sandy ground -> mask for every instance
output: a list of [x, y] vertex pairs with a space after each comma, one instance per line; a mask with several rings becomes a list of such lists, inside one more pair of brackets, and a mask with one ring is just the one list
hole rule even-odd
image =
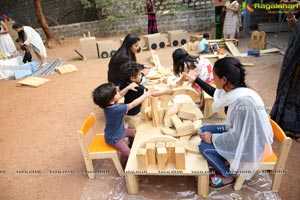
[[[110, 174], [99, 175], [93, 180], [89, 180], [83, 172], [85, 167], [80, 148], [77, 139], [77, 131], [90, 112], [96, 113], [102, 129], [104, 128], [102, 111], [92, 103], [91, 91], [100, 84], [106, 81], [106, 75], [109, 59], [100, 59], [81, 61], [74, 51], [75, 48], [80, 50], [79, 38], [66, 38], [60, 47], [48, 50], [49, 61], [62, 57], [66, 63], [75, 64], [80, 71], [62, 75], [56, 74], [45, 77], [51, 79], [51, 81], [37, 88], [25, 87], [16, 87], [17, 80], [6, 81], [0, 79], [0, 150], [1, 154], [0, 167], [0, 200], [24, 200], [41, 199], [45, 200], [62, 199], [74, 200], [79, 199], [151, 199], [155, 198], [162, 199], [197, 199], [198, 197], [195, 193], [196, 182], [193, 178], [179, 177], [162, 179], [157, 177], [142, 179], [140, 196], [126, 195], [126, 187], [124, 178], [117, 177], [113, 166], [109, 161], [97, 163], [98, 168], [111, 170]], [[247, 67], [247, 81], [249, 86], [257, 91], [262, 97], [267, 107], [271, 108], [274, 101], [279, 72], [283, 57], [280, 53], [268, 56], [263, 56], [256, 58], [241, 58], [242, 62], [249, 62], [254, 63], [256, 67]], [[286, 164], [287, 172], [283, 177], [281, 187], [278, 193], [281, 199], [287, 199], [294, 200], [299, 199], [300, 191], [298, 182], [300, 178], [298, 171], [300, 160], [299, 154], [300, 150], [300, 144], [293, 141], [293, 145]], [[172, 65], [171, 57], [174, 47], [169, 47], [157, 51], [162, 65], [168, 67]], [[145, 51], [137, 55], [139, 62], [151, 65], [148, 60], [151, 52]], [[239, 51], [246, 53], [249, 37], [240, 39]], [[275, 149], [278, 148], [278, 144], [274, 144]], [[173, 187], [174, 182], [178, 184]]]

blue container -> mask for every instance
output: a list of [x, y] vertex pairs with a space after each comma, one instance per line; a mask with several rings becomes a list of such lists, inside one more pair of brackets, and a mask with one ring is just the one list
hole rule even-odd
[[247, 53], [248, 55], [252, 55], [258, 57], [260, 56], [260, 50], [255, 50], [249, 49]]

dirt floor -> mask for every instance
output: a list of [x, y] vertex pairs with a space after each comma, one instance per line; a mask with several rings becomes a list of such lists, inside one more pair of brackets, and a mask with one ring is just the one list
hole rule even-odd
[[[79, 38], [66, 38], [60, 47], [48, 50], [49, 61], [61, 58], [77, 67], [79, 71], [62, 75], [57, 73], [47, 76], [51, 81], [37, 88], [25, 87], [16, 87], [17, 80], [0, 80], [0, 150], [1, 154], [0, 167], [0, 200], [26, 200], [41, 199], [46, 200], [111, 199], [202, 199], [195, 194], [196, 186], [196, 180], [192, 177], [161, 178], [157, 177], [142, 178], [139, 196], [127, 195], [125, 182], [123, 177], [118, 177], [111, 162], [97, 162], [97, 167], [110, 170], [109, 174], [99, 175], [93, 180], [89, 180], [84, 172], [85, 166], [77, 138], [77, 131], [90, 112], [96, 113], [102, 129], [104, 127], [104, 119], [101, 110], [93, 104], [91, 97], [92, 90], [97, 86], [106, 81], [108, 59], [99, 59], [83, 61], [75, 54], [74, 49], [80, 50]], [[268, 56], [241, 58], [241, 61], [254, 63], [255, 67], [247, 67], [247, 84], [261, 95], [268, 109], [272, 107], [275, 97], [277, 83], [283, 56], [277, 53]], [[299, 199], [300, 193], [298, 169], [300, 165], [300, 144], [294, 141], [286, 165], [287, 172], [283, 177], [278, 196], [282, 199], [294, 200]], [[169, 47], [157, 51], [162, 65], [166, 67], [172, 67], [171, 54], [175, 48]], [[139, 62], [151, 65], [148, 59], [150, 55], [150, 51], [144, 51], [136, 56]], [[239, 47], [240, 52], [247, 52], [249, 37], [240, 38]], [[211, 190], [211, 194], [223, 195], [222, 191], [216, 192]], [[233, 189], [229, 189], [229, 194], [234, 193]], [[267, 37], [273, 38], [276, 36], [268, 35]], [[278, 149], [278, 143], [273, 146]], [[247, 199], [258, 199], [258, 196], [252, 198]], [[278, 35], [278, 39], [284, 36]]]

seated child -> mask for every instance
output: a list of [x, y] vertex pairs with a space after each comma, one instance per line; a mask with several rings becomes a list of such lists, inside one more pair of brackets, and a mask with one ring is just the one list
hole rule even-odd
[[[124, 170], [126, 165], [130, 151], [129, 146], [133, 145], [132, 144], [134, 139], [135, 133], [134, 129], [126, 129], [124, 125], [124, 115], [130, 110], [141, 103], [145, 98], [150, 97], [152, 93], [144, 91], [141, 96], [130, 103], [126, 104], [118, 104], [119, 99], [123, 97], [129, 90], [136, 90], [135, 88], [139, 85], [135, 83], [130, 84], [122, 90], [118, 91], [117, 87], [112, 83], [104, 83], [99, 86], [93, 91], [92, 95], [94, 103], [104, 110], [104, 113], [106, 121], [104, 135], [106, 143], [116, 148], [121, 152], [120, 161]], [[125, 137], [128, 137], [130, 145], [128, 146], [125, 140]]]
[[[213, 66], [209, 60], [188, 54], [184, 49], [180, 48], [179, 48], [174, 51], [172, 55], [173, 61], [173, 69], [174, 75], [178, 76], [179, 77], [180, 76], [179, 80], [177, 80], [175, 84], [174, 82], [174, 87], [177, 87], [182, 85], [185, 80], [185, 76], [182, 76], [183, 72], [196, 74], [195, 75], [208, 84], [213, 83]], [[197, 90], [200, 96], [200, 106], [202, 105], [204, 98], [202, 91], [198, 84], [194, 84], [194, 89]]]
[[209, 39], [209, 35], [208, 33], [204, 33], [203, 36], [203, 37], [199, 44], [198, 51], [200, 53], [209, 53], [209, 48], [207, 39]]
[[[144, 92], [145, 88], [147, 90], [141, 83], [142, 79], [142, 70], [144, 69], [144, 65], [134, 62], [131, 61], [124, 64], [120, 67], [121, 78], [121, 82], [119, 86], [121, 90], [122, 89], [125, 88], [132, 83], [134, 83], [138, 84], [138, 86], [135, 91], [132, 90], [128, 91], [124, 97], [124, 102], [125, 104], [130, 103], [135, 99], [140, 97]], [[125, 119], [128, 124], [128, 128], [135, 129], [135, 131], [137, 127], [141, 120], [141, 104], [140, 104], [126, 113]], [[152, 92], [152, 96], [156, 97], [159, 96], [167, 94], [165, 95], [171, 95], [175, 92], [171, 89], [163, 89], [165, 90], [153, 91]]]
[[16, 41], [20, 46], [21, 50], [25, 51], [24, 52], [23, 63], [30, 62], [32, 61], [32, 56], [26, 44], [24, 44], [24, 42], [21, 38], [17, 38]]

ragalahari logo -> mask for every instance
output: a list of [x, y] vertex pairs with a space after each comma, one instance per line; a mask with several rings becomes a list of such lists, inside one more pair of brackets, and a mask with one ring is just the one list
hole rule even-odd
[[242, 2], [242, 6], [241, 10], [244, 12], [250, 12], [250, 13], [254, 12], [254, 8], [253, 8], [248, 4], [245, 3], [247, 2]]
[[244, 13], [250, 12], [251, 13], [255, 11], [256, 9], [260, 9], [265, 10], [269, 13], [274, 13], [275, 10], [276, 12], [277, 13], [282, 13], [284, 9], [299, 9], [299, 5], [298, 3], [290, 4], [282, 4], [278, 3], [268, 4], [255, 3], [251, 6], [245, 2], [242, 2], [242, 6], [241, 11]]

